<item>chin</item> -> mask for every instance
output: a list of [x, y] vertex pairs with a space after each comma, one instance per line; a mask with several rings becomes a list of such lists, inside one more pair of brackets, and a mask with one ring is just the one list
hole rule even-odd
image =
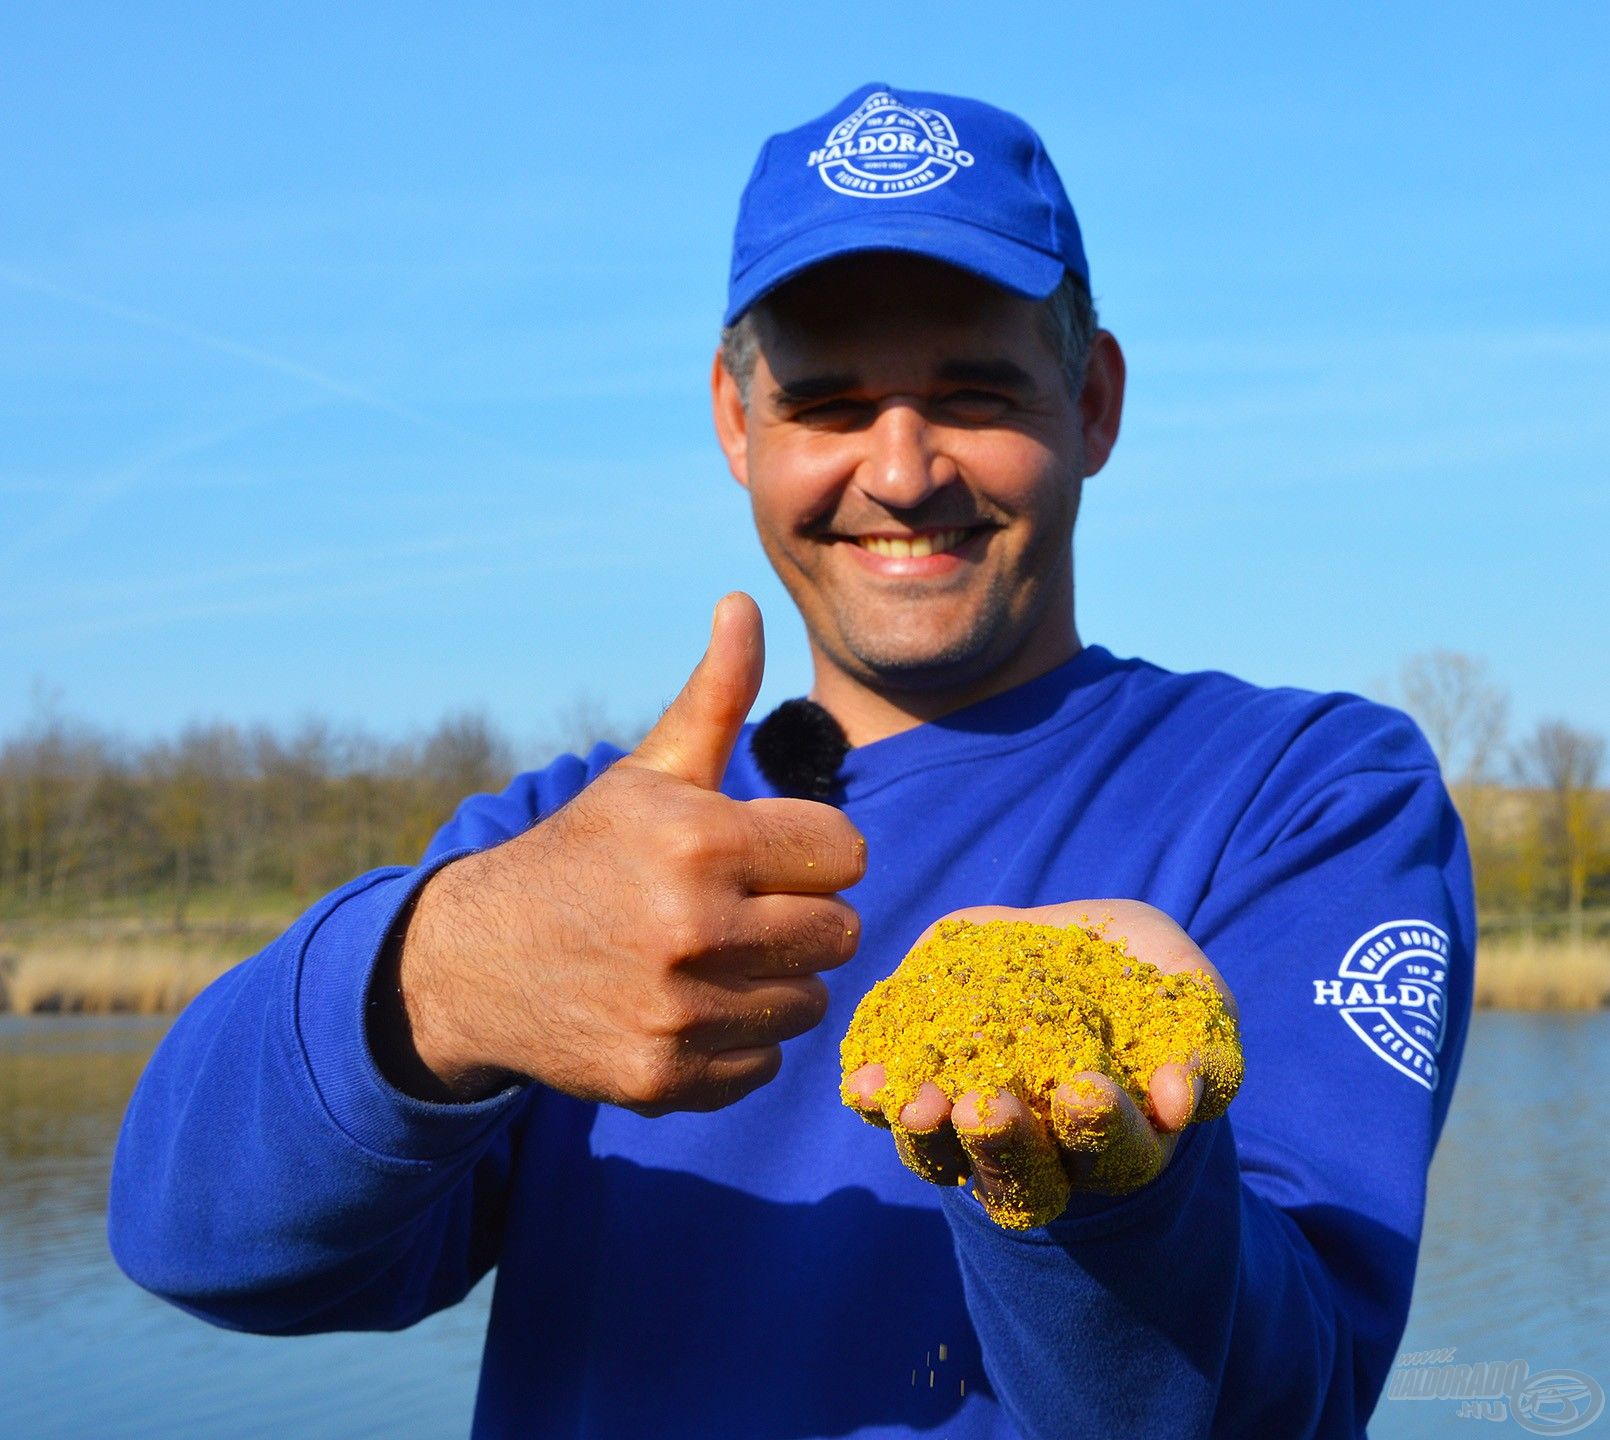
[[931, 637], [920, 643], [894, 637], [844, 636], [834, 648], [851, 663], [844, 667], [877, 687], [905, 691], [933, 691], [964, 687], [986, 675], [995, 666], [993, 636], [969, 634], [946, 638]]

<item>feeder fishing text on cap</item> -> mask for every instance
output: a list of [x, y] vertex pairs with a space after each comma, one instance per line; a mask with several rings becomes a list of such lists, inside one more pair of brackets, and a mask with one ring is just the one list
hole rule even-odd
[[973, 99], [871, 85], [861, 87], [826, 114], [766, 141], [740, 201], [724, 325], [730, 325], [767, 292], [812, 266], [838, 256], [865, 251], [901, 251], [949, 263], [1028, 298], [1044, 299], [1070, 271], [1090, 283], [1078, 220], [1038, 134], [1019, 117]]

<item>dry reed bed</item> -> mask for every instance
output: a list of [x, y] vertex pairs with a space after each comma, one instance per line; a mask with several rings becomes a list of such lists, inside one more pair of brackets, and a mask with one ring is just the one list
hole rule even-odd
[[[277, 926], [254, 925], [175, 931], [134, 927], [70, 927], [0, 935], [0, 1010], [21, 1013], [120, 1013], [159, 1014], [176, 1012], [227, 968], [259, 949], [279, 931]], [[1482, 942], [1478, 954], [1475, 1003], [1482, 1008], [1529, 1010], [1584, 1010], [1610, 1006], [1610, 940], [1528, 939], [1507, 937]]]
[[1584, 1010], [1610, 1006], [1610, 940], [1529, 939], [1522, 937], [1485, 940], [1478, 946], [1476, 974], [1476, 1005], [1483, 1008], [1527, 1010]]
[[0, 934], [0, 1010], [19, 1013], [162, 1014], [177, 1012], [220, 974], [270, 940], [278, 929], [258, 927], [220, 927], [184, 932], [133, 927], [73, 927], [54, 932]]

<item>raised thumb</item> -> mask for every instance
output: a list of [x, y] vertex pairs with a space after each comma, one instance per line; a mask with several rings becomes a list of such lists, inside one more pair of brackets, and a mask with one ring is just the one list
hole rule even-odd
[[710, 790], [719, 788], [739, 734], [760, 689], [764, 665], [764, 640], [761, 614], [754, 600], [742, 591], [724, 596], [715, 609], [708, 649], [679, 694], [628, 759]]

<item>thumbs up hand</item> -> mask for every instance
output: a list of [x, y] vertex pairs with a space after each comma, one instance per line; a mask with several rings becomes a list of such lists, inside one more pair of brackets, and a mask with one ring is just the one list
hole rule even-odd
[[865, 872], [865, 841], [846, 817], [828, 805], [797, 799], [731, 800], [717, 789], [760, 686], [764, 661], [761, 618], [752, 598], [734, 592], [717, 605], [708, 650], [679, 695], [642, 743], [564, 806], [520, 836], [444, 867], [422, 889], [401, 944], [381, 967], [372, 990], [370, 1041], [381, 1069], [399, 1087], [424, 1099], [472, 1099], [523, 1076], [581, 1098], [617, 1104], [645, 1115], [723, 1108], [775, 1077], [781, 1064], [780, 1043], [815, 1027], [827, 1009], [827, 989], [819, 974], [851, 958], [861, 933], [857, 914], [836, 892], [857, 882]]

